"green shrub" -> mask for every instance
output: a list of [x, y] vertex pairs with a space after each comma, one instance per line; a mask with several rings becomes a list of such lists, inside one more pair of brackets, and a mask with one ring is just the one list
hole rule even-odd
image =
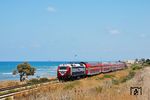
[[112, 80], [112, 84], [117, 85], [120, 83], [119, 80], [113, 78]]
[[124, 77], [120, 79], [120, 82], [123, 83], [127, 81], [127, 77]]
[[130, 71], [128, 77], [127, 76], [128, 80], [134, 77], [135, 73], [134, 71]]
[[35, 78], [34, 78], [30, 80], [29, 79], [28, 84], [38, 84], [39, 82], [39, 80]]
[[131, 66], [132, 70], [137, 70], [142, 68], [143, 67], [137, 64], [134, 64]]
[[0, 96], [6, 94], [6, 92], [0, 92]]
[[40, 78], [40, 80], [38, 81], [42, 82], [46, 82], [51, 81], [47, 78]]
[[42, 78], [38, 79], [34, 78], [30, 80], [29, 80], [27, 84], [31, 85], [36, 84], [47, 82], [51, 81], [47, 78]]
[[18, 90], [16, 89], [11, 89], [13, 90], [3, 91], [5, 92], [0, 92], [0, 96], [3, 95], [11, 93], [18, 92]]
[[150, 64], [146, 63], [144, 63], [143, 66], [149, 66]]
[[14, 100], [10, 97], [6, 97], [8, 98], [5, 98], [5, 100]]
[[119, 79], [119, 80], [113, 78], [112, 80], [112, 84], [118, 85], [119, 83], [123, 83], [133, 78], [135, 74], [135, 72], [134, 71], [130, 71], [128, 75]]
[[115, 76], [111, 75], [106, 75], [108, 74], [104, 75], [104, 78], [111, 78]]
[[135, 73], [134, 71], [130, 71], [128, 75], [128, 76], [121, 78], [120, 81], [122, 83], [127, 81], [128, 80], [132, 79], [134, 77]]
[[106, 74], [102, 77], [96, 77], [95, 80], [102, 80], [106, 78], [113, 78], [115, 76], [113, 75], [108, 75]]
[[17, 90], [12, 89], [14, 90], [9, 90], [8, 93], [12, 93], [17, 92], [19, 91]]
[[150, 59], [146, 59], [146, 62], [144, 62], [148, 65], [150, 65]]
[[101, 93], [102, 91], [102, 87], [100, 86], [96, 87], [95, 88], [96, 92]]

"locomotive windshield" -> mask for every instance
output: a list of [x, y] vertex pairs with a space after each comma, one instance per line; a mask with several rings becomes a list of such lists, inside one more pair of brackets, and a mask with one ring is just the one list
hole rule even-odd
[[61, 69], [59, 70], [66, 70], [68, 68], [64, 66], [59, 68]]

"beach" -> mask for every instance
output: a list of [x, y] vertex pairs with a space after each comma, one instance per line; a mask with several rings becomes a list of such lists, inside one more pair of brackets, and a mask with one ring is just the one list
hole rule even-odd
[[[42, 61], [44, 62], [40, 61], [36, 61], [34, 62], [28, 62], [29, 64], [35, 68], [36, 68], [36, 72], [34, 76], [29, 76], [29, 80], [30, 78], [34, 78], [41, 77], [39, 78], [44, 77], [48, 78], [51, 77], [56, 77], [56, 71], [59, 64], [66, 63], [64, 62], [52, 62], [44, 61], [46, 62]], [[0, 62], [0, 81], [14, 80], [18, 81], [16, 80], [19, 80], [19, 75], [12, 75], [12, 73], [16, 68], [17, 70], [17, 65], [23, 62]]]

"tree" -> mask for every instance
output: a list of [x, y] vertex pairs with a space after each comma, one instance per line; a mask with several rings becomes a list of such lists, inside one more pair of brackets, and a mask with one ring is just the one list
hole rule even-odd
[[146, 59], [146, 63], [150, 65], [150, 59]]
[[139, 63], [139, 61], [136, 57], [135, 62], [135, 63]]
[[147, 61], [143, 58], [141, 58], [139, 61], [140, 64], [142, 65]]
[[29, 63], [25, 62], [21, 64], [18, 64], [17, 66], [17, 70], [15, 70], [13, 71], [13, 75], [15, 75], [19, 73], [20, 75], [20, 81], [24, 81], [26, 77], [27, 78], [29, 77], [27, 76], [34, 75], [36, 69], [33, 67], [31, 67], [31, 65]]

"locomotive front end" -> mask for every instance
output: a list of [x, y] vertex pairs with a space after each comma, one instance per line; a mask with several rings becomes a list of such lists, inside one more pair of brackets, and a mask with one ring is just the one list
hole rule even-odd
[[61, 64], [63, 65], [59, 65], [57, 71], [57, 78], [60, 80], [65, 80], [70, 78], [70, 66], [66, 64]]

